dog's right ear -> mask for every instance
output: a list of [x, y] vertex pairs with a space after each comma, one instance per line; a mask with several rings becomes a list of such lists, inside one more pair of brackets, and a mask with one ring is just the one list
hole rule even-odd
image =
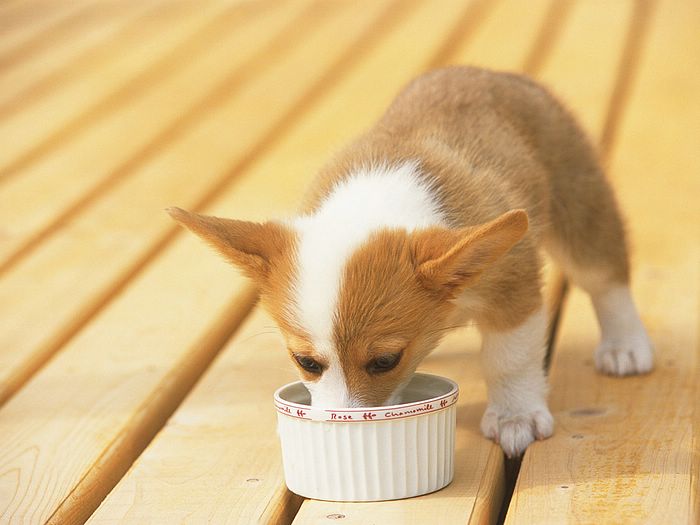
[[290, 249], [293, 241], [293, 234], [291, 230], [280, 223], [270, 222], [261, 223], [208, 216], [190, 212], [176, 207], [166, 209], [172, 218], [203, 239], [229, 261], [241, 269], [246, 275], [259, 282], [266, 279], [275, 260], [280, 257]]
[[527, 232], [529, 223], [526, 211], [519, 209], [510, 211], [489, 222], [476, 226], [468, 226], [461, 229], [451, 230], [442, 228], [428, 229], [415, 235], [415, 258], [418, 265], [416, 271], [420, 280], [427, 288], [438, 291], [447, 291], [451, 296], [476, 282], [487, 269], [510, 250]]

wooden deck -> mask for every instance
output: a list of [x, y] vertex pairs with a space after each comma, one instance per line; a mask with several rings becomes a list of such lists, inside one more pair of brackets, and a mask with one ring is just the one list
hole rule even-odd
[[[606, 523], [683, 524], [700, 523], [700, 313], [700, 37], [700, 4], [694, 0], [229, 0], [6, 0], [0, 3], [0, 523], [268, 523], [441, 524], [505, 522], [509, 524]], [[505, 463], [500, 449], [479, 435], [478, 424], [486, 400], [478, 366], [478, 338], [472, 330], [452, 333], [422, 369], [450, 376], [461, 384], [455, 482], [437, 493], [409, 500], [366, 504], [344, 504], [304, 500], [285, 490], [271, 397], [276, 386], [296, 378], [271, 320], [255, 306], [255, 289], [192, 236], [181, 232], [162, 210], [169, 204], [237, 218], [262, 219], [292, 213], [305, 186], [329, 154], [376, 119], [402, 84], [422, 70], [451, 63], [467, 63], [526, 72], [549, 85], [576, 113], [598, 143], [628, 220], [634, 251], [634, 292], [657, 349], [657, 369], [648, 377], [617, 379], [596, 374], [591, 359], [598, 335], [591, 307], [579, 291], [566, 292], [554, 271], [548, 273], [552, 312], [560, 314], [551, 363], [551, 406], [557, 423], [554, 438], [530, 446], [521, 464]]]

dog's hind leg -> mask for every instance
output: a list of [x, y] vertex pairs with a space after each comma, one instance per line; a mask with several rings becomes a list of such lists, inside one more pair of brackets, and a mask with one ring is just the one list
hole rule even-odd
[[562, 175], [554, 179], [550, 215], [551, 224], [544, 243], [545, 247], [570, 281], [584, 290], [590, 295], [600, 327], [601, 341], [595, 352], [595, 362], [598, 370], [611, 375], [630, 375], [648, 372], [653, 368], [653, 348], [630, 292], [628, 252], [626, 234], [613, 192], [594, 159], [584, 163], [584, 171], [574, 175]]

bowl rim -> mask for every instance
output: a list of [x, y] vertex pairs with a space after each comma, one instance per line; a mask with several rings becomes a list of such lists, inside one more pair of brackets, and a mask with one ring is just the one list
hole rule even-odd
[[417, 401], [393, 405], [355, 408], [348, 407], [328, 408], [321, 408], [285, 400], [280, 397], [280, 393], [287, 388], [297, 384], [303, 384], [303, 381], [295, 381], [279, 387], [274, 393], [273, 397], [276, 410], [280, 414], [298, 419], [317, 421], [324, 421], [336, 423], [341, 422], [349, 423], [354, 422], [372, 422], [388, 420], [404, 419], [410, 417], [416, 417], [444, 410], [456, 403], [459, 396], [459, 385], [454, 381], [446, 377], [417, 371], [413, 376], [422, 376], [437, 379], [447, 383], [451, 388], [447, 393]]

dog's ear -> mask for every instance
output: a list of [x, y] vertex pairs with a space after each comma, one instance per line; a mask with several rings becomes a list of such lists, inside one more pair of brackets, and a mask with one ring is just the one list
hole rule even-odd
[[292, 231], [281, 224], [272, 222], [261, 223], [208, 216], [190, 212], [176, 207], [166, 209], [172, 218], [203, 239], [228, 260], [242, 270], [246, 275], [259, 282], [266, 279], [275, 260], [290, 250], [293, 237]]
[[524, 210], [512, 210], [489, 222], [475, 227], [467, 227], [459, 229], [432, 228], [416, 232], [413, 238], [413, 250], [418, 278], [427, 288], [437, 291], [444, 291], [454, 296], [458, 291], [475, 283], [486, 269], [504, 255], [524, 236], [528, 229], [528, 216]]

